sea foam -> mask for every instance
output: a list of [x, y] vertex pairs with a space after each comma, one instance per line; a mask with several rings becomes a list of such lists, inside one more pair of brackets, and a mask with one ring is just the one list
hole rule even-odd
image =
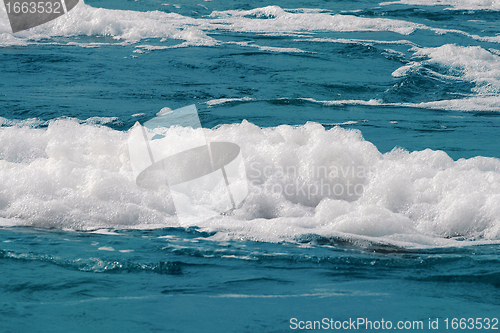
[[[327, 130], [319, 124], [310, 122], [301, 126], [282, 125], [274, 128], [261, 128], [244, 120], [241, 124], [222, 125], [212, 129], [203, 129], [208, 141], [227, 141], [236, 143], [241, 147], [245, 162], [250, 193], [241, 206], [225, 215], [202, 222], [195, 226], [223, 235], [266, 241], [292, 240], [310, 234], [328, 237], [366, 237], [380, 241], [438, 245], [447, 244], [449, 238], [459, 237], [471, 240], [500, 240], [500, 159], [480, 157], [455, 161], [444, 152], [428, 150], [411, 152], [399, 149], [383, 154], [358, 131], [337, 127]], [[107, 127], [68, 119], [52, 120], [44, 129], [20, 124], [0, 129], [0, 225], [21, 225], [76, 230], [179, 227], [167, 186], [152, 191], [141, 188], [134, 183], [127, 146], [128, 133], [114, 130]]]

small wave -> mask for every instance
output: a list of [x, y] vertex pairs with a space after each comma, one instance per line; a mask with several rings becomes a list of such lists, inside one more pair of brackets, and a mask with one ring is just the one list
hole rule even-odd
[[248, 97], [245, 97], [241, 98], [225, 98], [210, 100], [204, 103], [210, 106], [219, 105], [234, 102], [243, 102], [252, 101], [255, 99]]
[[150, 272], [159, 274], [174, 275], [178, 275], [182, 274], [182, 269], [185, 264], [178, 261], [162, 261], [154, 263], [135, 263], [128, 260], [110, 260], [98, 258], [84, 258], [69, 260], [47, 255], [32, 253], [20, 253], [13, 251], [6, 251], [0, 250], [0, 259], [7, 259], [25, 261], [39, 261], [49, 263], [68, 269], [87, 272], [98, 273], [121, 273]]
[[[389, 95], [385, 95], [384, 98], [365, 100], [319, 100], [312, 98], [299, 98], [299, 100], [331, 106], [357, 105], [378, 106], [413, 107], [419, 108], [464, 111], [500, 112], [500, 100], [498, 96], [500, 92], [500, 57], [498, 51], [493, 49], [484, 49], [478, 46], [470, 46], [466, 47], [449, 44], [433, 48], [413, 47], [409, 50], [414, 53], [411, 62], [407, 62], [391, 74], [398, 82], [385, 94], [405, 95], [405, 92], [400, 90], [410, 91], [417, 96], [417, 102], [390, 102]], [[432, 87], [430, 96], [424, 96], [425, 91], [430, 89], [425, 85], [425, 81], [432, 83]], [[329, 42], [352, 43], [358, 43], [358, 40], [334, 40]], [[436, 91], [440, 86], [442, 91], [441, 95], [437, 94], [441, 99], [434, 100]], [[448, 88], [451, 84], [455, 88], [451, 92]]]
[[[115, 45], [122, 46], [136, 43], [145, 39], [159, 39], [161, 43], [169, 41], [168, 45], [141, 45], [137, 47], [148, 50], [156, 50], [195, 46], [216, 46], [235, 42], [217, 40], [216, 35], [221, 31], [229, 31], [241, 33], [254, 33], [270, 36], [292, 36], [305, 37], [303, 41], [311, 41], [310, 35], [317, 32], [392, 32], [407, 36], [418, 30], [427, 30], [439, 34], [459, 34], [475, 40], [500, 43], [500, 36], [485, 36], [473, 35], [459, 30], [437, 29], [421, 24], [402, 20], [383, 18], [371, 18], [345, 14], [334, 14], [327, 10], [313, 9], [286, 9], [276, 6], [271, 6], [249, 10], [214, 11], [210, 15], [200, 18], [193, 18], [174, 13], [166, 13], [159, 11], [144, 12], [95, 8], [80, 1], [73, 10], [55, 20], [28, 30], [12, 34], [4, 7], [0, 6], [0, 23], [0, 46], [23, 46], [34, 44], [74, 45], [84, 47], [99, 47], [105, 45]], [[301, 49], [253, 45], [249, 42], [242, 45], [272, 52], [300, 53], [307, 52]], [[85, 42], [79, 40], [81, 36], [93, 36], [92, 40]], [[60, 37], [71, 38], [65, 43]], [[172, 46], [172, 41], [178, 42]], [[214, 36], [208, 36], [214, 32]]]
[[[395, 70], [392, 74], [400, 82], [404, 82], [408, 79], [407, 83], [397, 83], [407, 88], [413, 85], [416, 92], [419, 88], [415, 82], [415, 76], [422, 78], [429, 78], [434, 81], [440, 81], [443, 85], [450, 84], [458, 85], [463, 82], [463, 98], [446, 99], [416, 103], [397, 103], [396, 105], [425, 108], [467, 111], [500, 111], [500, 101], [498, 97], [500, 90], [500, 56], [494, 52], [475, 46], [466, 47], [449, 44], [433, 48], [422, 48], [414, 47], [410, 50], [414, 52], [413, 61]], [[456, 87], [454, 93], [458, 92]]]

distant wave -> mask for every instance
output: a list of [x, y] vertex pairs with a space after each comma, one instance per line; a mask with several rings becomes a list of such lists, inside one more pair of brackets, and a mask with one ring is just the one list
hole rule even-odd
[[428, 109], [462, 111], [495, 112], [500, 112], [500, 97], [496, 96], [489, 96], [487, 97], [475, 97], [455, 99], [416, 103], [385, 103], [380, 100], [376, 100], [374, 99], [366, 101], [360, 100], [317, 100], [310, 98], [304, 98], [300, 99], [308, 102], [321, 104], [327, 106], [359, 105], [371, 106], [384, 106], [407, 107]]
[[[439, 29], [403, 20], [384, 18], [369, 18], [343, 14], [336, 14], [318, 9], [286, 9], [276, 6], [271, 6], [249, 10], [215, 11], [203, 18], [193, 18], [173, 13], [166, 13], [158, 11], [144, 12], [95, 8], [81, 2], [66, 15], [40, 26], [12, 35], [4, 7], [0, 5], [0, 46], [22, 46], [39, 43], [46, 43], [75, 45], [83, 47], [96, 47], [115, 44], [122, 45], [134, 43], [150, 38], [178, 41], [176, 45], [141, 45], [140, 47], [152, 50], [166, 48], [196, 46], [215, 46], [225, 44], [209, 34], [220, 30], [289, 36], [295, 34], [308, 33], [320, 31], [339, 32], [380, 32], [384, 31], [407, 35], [419, 30], [430, 30], [437, 34], [456, 33], [476, 40], [500, 43], [500, 36], [484, 36], [472, 35], [459, 30]], [[249, 43], [247, 46], [275, 52], [304, 52], [297, 48], [283, 49], [268, 46], [256, 46]], [[102, 41], [93, 41], [83, 42], [78, 40], [77, 36], [111, 37], [116, 42]], [[55, 37], [70, 37], [75, 39], [67, 42], [51, 40]]]

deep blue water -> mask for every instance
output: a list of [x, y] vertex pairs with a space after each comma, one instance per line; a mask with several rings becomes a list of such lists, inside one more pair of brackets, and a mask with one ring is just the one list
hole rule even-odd
[[[293, 332], [292, 318], [302, 321], [366, 319], [374, 321], [422, 321], [425, 329], [408, 331], [446, 331], [445, 318], [499, 318], [500, 256], [500, 43], [497, 4], [462, 2], [438, 7], [425, 0], [399, 4], [381, 4], [376, 1], [182, 1], [170, 4], [162, 1], [86, 1], [58, 21], [12, 35], [3, 12], [0, 19], [0, 95], [0, 332]], [[304, 199], [297, 194], [289, 196], [251, 194], [242, 207], [222, 218], [186, 228], [179, 227], [171, 203], [160, 195], [138, 189], [131, 175], [126, 142], [128, 130], [137, 122], [149, 121], [164, 107], [175, 109], [195, 103], [203, 127], [240, 145], [249, 169], [251, 162], [305, 166], [327, 164], [375, 166], [380, 172], [377, 177], [366, 179], [363, 197]], [[323, 125], [316, 137], [310, 133], [309, 121]], [[428, 330], [429, 320], [439, 319], [439, 329]], [[274, 177], [255, 185], [280, 183]], [[311, 182], [296, 176], [294, 182]]]

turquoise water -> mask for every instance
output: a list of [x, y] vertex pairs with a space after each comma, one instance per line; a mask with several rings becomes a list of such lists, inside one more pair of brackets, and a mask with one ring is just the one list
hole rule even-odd
[[[389, 320], [392, 324], [422, 322], [424, 328], [407, 326], [407, 331], [479, 330], [476, 318], [486, 327], [484, 318], [492, 319], [488, 330], [498, 329], [500, 270], [500, 143], [500, 37], [498, 33], [498, 4], [491, 2], [445, 1], [439, 6], [427, 0], [409, 0], [397, 3], [330, 1], [183, 1], [171, 4], [160, 1], [88, 1], [58, 20], [12, 35], [3, 7], [0, 6], [0, 332], [154, 332], [275, 332], [308, 331], [307, 321]], [[150, 192], [135, 185], [127, 146], [128, 130], [136, 123], [151, 120], [163, 107], [178, 108], [195, 103], [207, 137], [239, 144], [245, 163], [251, 192], [240, 207], [226, 214], [191, 226], [180, 227], [168, 188]], [[332, 186], [359, 186], [361, 193], [310, 193], [323, 181]], [[453, 319], [474, 318], [474, 325], [461, 329], [451, 325]], [[321, 168], [341, 170], [336, 176], [319, 174]], [[384, 330], [361, 325], [356, 329], [367, 332]], [[437, 329], [429, 329], [429, 322], [437, 321]]]
[[359, 247], [339, 239], [328, 239], [310, 235], [302, 237], [298, 243], [273, 243], [242, 241], [212, 241], [209, 234], [196, 231], [169, 228], [149, 231], [128, 230], [112, 235], [54, 231], [26, 228], [2, 229], [3, 250], [0, 254], [2, 261], [2, 330], [6, 332], [35, 331], [79, 331], [258, 332], [288, 332], [291, 318], [307, 320], [367, 318], [373, 321], [390, 320], [396, 325], [397, 321], [423, 321], [427, 325], [429, 319], [441, 318], [441, 329], [444, 318], [465, 317], [494, 318], [498, 316], [499, 254], [498, 246], [483, 246], [459, 248], [412, 250], [374, 244]]

